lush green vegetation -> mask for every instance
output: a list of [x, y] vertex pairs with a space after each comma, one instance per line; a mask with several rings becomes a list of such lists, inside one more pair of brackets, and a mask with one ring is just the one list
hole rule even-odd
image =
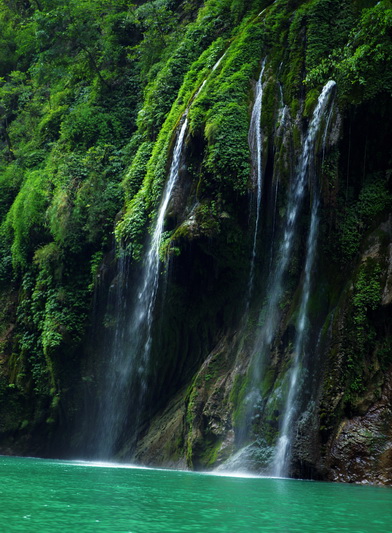
[[[87, 357], [83, 345], [92, 312], [93, 297], [101, 271], [109, 268], [116, 242], [132, 262], [140, 261], [169, 170], [175, 138], [185, 113], [189, 121], [185, 146], [187, 160], [181, 175], [188, 196], [170, 209], [161, 258], [185, 255], [195, 246], [213, 272], [224, 272], [240, 295], [248, 271], [251, 244], [248, 197], [252, 187], [248, 134], [254, 84], [266, 57], [262, 119], [265, 171], [270, 181], [265, 192], [282, 182], [276, 198], [277, 214], [267, 205], [265, 219], [275, 217], [278, 230], [285, 214], [286, 184], [292, 173], [304, 131], [323, 85], [333, 77], [338, 87], [336, 106], [344, 138], [322, 160], [322, 250], [333, 261], [326, 277], [353, 275], [351, 270], [365, 238], [391, 209], [390, 154], [385, 141], [379, 143], [375, 127], [363, 141], [358, 132], [361, 112], [384, 121], [380, 131], [389, 136], [392, 84], [392, 2], [349, 0], [205, 0], [81, 0], [0, 0], [0, 301], [5, 311], [0, 314], [0, 389], [0, 408], [9, 401], [24, 406], [18, 416], [25, 429], [42, 422], [51, 427], [59, 414], [62, 399], [81, 377], [80, 366]], [[369, 316], [380, 303], [380, 271], [363, 265], [356, 274], [351, 303], [352, 317], [350, 342], [361, 347], [355, 354], [346, 346], [348, 390], [362, 391], [365, 354], [374, 347]], [[186, 440], [188, 458], [209, 466], [216, 458], [221, 438], [215, 437], [202, 445], [192, 435]], [[245, 371], [236, 377], [226, 405], [231, 405], [234, 425], [240, 421], [246, 389]], [[188, 400], [188, 426], [194, 431], [196, 384]], [[224, 308], [216, 321], [223, 332], [234, 312]], [[269, 369], [263, 388], [272, 390], [280, 369]], [[282, 106], [287, 107], [288, 131], [279, 130]], [[208, 374], [199, 378], [211, 386], [219, 376]], [[298, 283], [299, 265], [292, 265], [294, 285]], [[285, 296], [288, 310], [295, 288]], [[211, 306], [206, 289], [204, 308]]]

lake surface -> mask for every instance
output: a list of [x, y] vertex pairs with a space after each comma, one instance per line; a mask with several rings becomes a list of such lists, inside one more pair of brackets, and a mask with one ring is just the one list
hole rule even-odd
[[0, 532], [5, 533], [11, 532], [38, 533], [69, 532], [75, 533], [94, 532], [170, 533], [259, 532], [303, 532], [324, 533], [335, 532], [392, 533], [392, 488], [361, 486], [279, 479], [219, 476], [195, 473], [135, 468], [128, 466], [20, 458], [0, 457]]

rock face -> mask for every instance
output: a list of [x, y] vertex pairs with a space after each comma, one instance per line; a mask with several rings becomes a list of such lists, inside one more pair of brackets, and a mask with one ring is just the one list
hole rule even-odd
[[[390, 266], [390, 254], [391, 228], [389, 219], [369, 235], [352, 282], [348, 286], [338, 307], [331, 330], [330, 345], [327, 351], [326, 368], [321, 400], [321, 434], [324, 442], [320, 467], [325, 471], [328, 478], [335, 481], [362, 482], [392, 484], [391, 463], [391, 393], [390, 332], [391, 306], [387, 295], [391, 281]], [[367, 293], [366, 317], [357, 315], [356, 301], [364, 301], [363, 290]], [[373, 305], [369, 296], [373, 281], [378, 281], [373, 286], [376, 292], [377, 304]], [[354, 334], [356, 342], [351, 348], [347, 348], [347, 340]]]
[[[390, 306], [392, 303], [392, 243], [389, 243], [385, 252], [385, 275], [384, 287], [382, 292], [382, 296], [381, 305], [384, 307]], [[379, 228], [388, 235], [391, 236], [392, 232], [392, 217], [390, 216], [388, 221]]]
[[[186, 410], [183, 399], [184, 392], [180, 392], [169, 404], [163, 413], [159, 413], [149, 427], [147, 434], [141, 438], [134, 454], [134, 459], [138, 462], [148, 466], [163, 465], [167, 468], [188, 469], [186, 458], [183, 452], [183, 441], [185, 432], [186, 416]], [[129, 457], [129, 453], [125, 445], [123, 453], [125, 457]]]
[[380, 399], [367, 410], [366, 414], [343, 420], [340, 424], [338, 429], [328, 446], [327, 458], [328, 478], [334, 481], [392, 484], [392, 372], [389, 372], [386, 376]]

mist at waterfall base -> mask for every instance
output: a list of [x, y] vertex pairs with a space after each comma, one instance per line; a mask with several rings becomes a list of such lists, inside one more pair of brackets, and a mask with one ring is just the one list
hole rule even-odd
[[0, 531], [12, 532], [51, 533], [55, 531], [72, 532], [79, 531], [88, 532], [111, 531], [130, 533], [228, 532], [233, 533], [285, 531], [312, 532], [319, 531], [326, 532], [338, 531], [388, 533], [392, 519], [392, 491], [386, 488], [255, 477], [227, 477], [186, 472], [147, 469], [115, 465], [5, 457], [0, 457], [0, 473], [2, 505], [0, 513]]

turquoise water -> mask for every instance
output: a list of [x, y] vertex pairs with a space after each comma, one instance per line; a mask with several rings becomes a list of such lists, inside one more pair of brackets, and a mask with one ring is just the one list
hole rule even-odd
[[143, 469], [85, 463], [20, 458], [0, 457], [0, 529], [1, 533], [14, 532], [101, 532], [163, 533], [266, 532], [331, 532], [392, 533], [392, 490], [388, 488], [312, 482], [279, 479], [227, 477], [185, 472]]

